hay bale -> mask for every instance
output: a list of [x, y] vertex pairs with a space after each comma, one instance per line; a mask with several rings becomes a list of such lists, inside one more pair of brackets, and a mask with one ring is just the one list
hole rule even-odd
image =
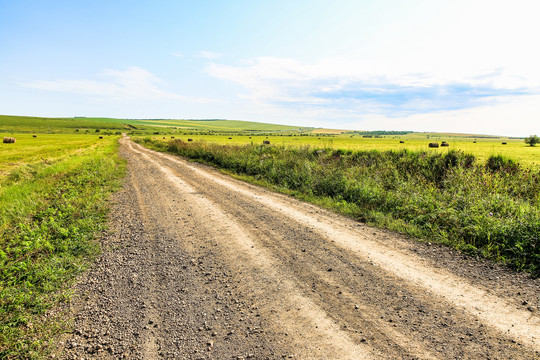
[[439, 146], [439, 144], [437, 143], [429, 143], [428, 147], [429, 146], [431, 148], [438, 148]]
[[171, 135], [171, 139], [174, 139], [176, 137], [172, 136]]
[[163, 139], [166, 139], [166, 137], [163, 137]]
[[99, 136], [99, 139], [103, 139], [103, 136]]
[[473, 141], [473, 143], [477, 143], [477, 141]]
[[227, 138], [230, 139], [232, 139], [232, 137]]
[[32, 135], [33, 138], [37, 138], [37, 135], [33, 134], [35, 135]]
[[17, 140], [13, 137], [4, 137], [3, 139], [3, 143], [15, 143], [16, 141]]
[[401, 144], [406, 143], [404, 141], [400, 141]]
[[263, 144], [268, 144], [266, 145], [270, 144], [270, 141], [269, 140], [263, 140]]
[[449, 147], [449, 144], [445, 142], [442, 142], [441, 145], [441, 147]]
[[188, 138], [187, 140], [188, 142], [192, 142], [194, 140], [192, 138]]
[[506, 142], [502, 142], [502, 145], [506, 145], [508, 143]]

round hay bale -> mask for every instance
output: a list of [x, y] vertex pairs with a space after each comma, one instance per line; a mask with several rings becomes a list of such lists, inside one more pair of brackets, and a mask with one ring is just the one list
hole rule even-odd
[[103, 139], [103, 136], [99, 136], [99, 139]]
[[507, 142], [502, 142], [502, 145], [507, 145]]
[[405, 141], [400, 141], [401, 144], [405, 143]]
[[33, 134], [35, 135], [32, 135], [33, 138], [37, 138], [37, 135]]
[[449, 147], [449, 144], [445, 142], [443, 142], [442, 144], [441, 142], [441, 147]]
[[3, 143], [15, 143], [16, 141], [17, 140], [13, 137], [4, 137], [3, 139]]
[[429, 143], [428, 147], [429, 146], [431, 148], [438, 148], [439, 146], [439, 144], [437, 143]]
[[263, 144], [268, 144], [266, 145], [270, 144], [270, 141], [269, 140], [263, 140]]
[[188, 138], [187, 140], [188, 142], [192, 142], [194, 140], [192, 138]]
[[171, 139], [174, 139], [176, 137], [172, 136], [171, 135]]

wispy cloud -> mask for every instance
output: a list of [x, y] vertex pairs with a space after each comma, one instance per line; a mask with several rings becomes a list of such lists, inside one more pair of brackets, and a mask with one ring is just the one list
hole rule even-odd
[[130, 67], [125, 70], [106, 70], [97, 75], [100, 80], [83, 79], [79, 80], [70, 80], [66, 79], [52, 80], [43, 80], [19, 81], [18, 84], [24, 87], [52, 91], [80, 94], [115, 100], [175, 100], [179, 101], [200, 103], [215, 102], [215, 100], [204, 98], [186, 96], [163, 90], [159, 86], [163, 81], [146, 70], [139, 67]]
[[198, 56], [207, 59], [216, 59], [221, 57], [222, 55], [222, 54], [214, 52], [208, 51], [200, 51]]
[[487, 73], [454, 75], [399, 71], [395, 67], [393, 72], [386, 72], [375, 64], [369, 64], [336, 58], [323, 60], [317, 63], [307, 64], [291, 59], [263, 57], [250, 60], [242, 66], [233, 66], [214, 63], [207, 66], [207, 71], [211, 76], [240, 84], [248, 91], [241, 96], [257, 104], [293, 109], [303, 112], [310, 110], [322, 113], [347, 116], [360, 116], [370, 114], [378, 114], [391, 117], [399, 117], [427, 113], [472, 108], [494, 102], [503, 97], [529, 95], [538, 92], [525, 86], [524, 82], [517, 77], [508, 75], [500, 68]]
[[181, 53], [177, 52], [172, 52], [171, 55], [175, 57], [183, 58], [185, 56]]

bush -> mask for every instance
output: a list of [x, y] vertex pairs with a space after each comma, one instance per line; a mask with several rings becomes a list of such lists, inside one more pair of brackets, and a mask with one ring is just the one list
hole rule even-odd
[[540, 143], [540, 137], [539, 137], [535, 135], [531, 135], [531, 136], [525, 138], [524, 141], [524, 142], [532, 147], [536, 145], [538, 143]]
[[518, 170], [519, 166], [515, 161], [511, 159], [501, 155], [494, 155], [489, 157], [486, 163], [486, 167], [490, 170], [494, 172], [499, 172], [514, 173]]

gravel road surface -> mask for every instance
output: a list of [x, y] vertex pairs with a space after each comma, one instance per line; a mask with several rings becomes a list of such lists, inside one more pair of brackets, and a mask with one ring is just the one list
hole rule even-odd
[[444, 247], [415, 242], [393, 233], [375, 229], [308, 204], [233, 179], [212, 168], [170, 155], [154, 152], [123, 138], [120, 152], [128, 161], [129, 172], [124, 189], [115, 196], [110, 231], [103, 239], [104, 253], [75, 287], [70, 311], [74, 319], [73, 332], [61, 339], [59, 356], [68, 359], [453, 359], [540, 359], [540, 281], [487, 262], [463, 256]]

